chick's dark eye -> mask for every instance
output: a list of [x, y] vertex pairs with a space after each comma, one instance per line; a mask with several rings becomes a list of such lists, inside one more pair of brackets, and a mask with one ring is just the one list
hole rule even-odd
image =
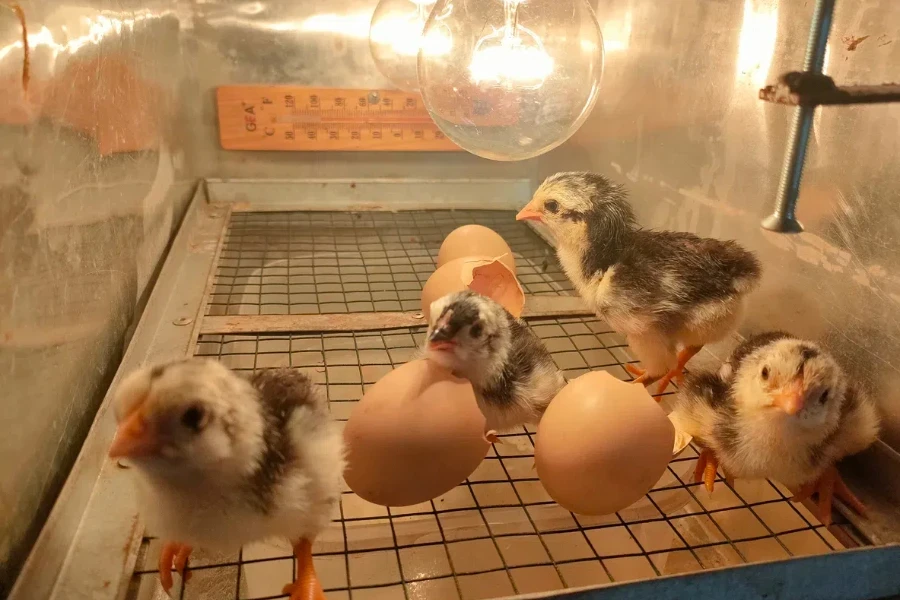
[[823, 391], [819, 399], [820, 404], [825, 404], [827, 401], [829, 396], [829, 392], [830, 391], [827, 390]]
[[198, 433], [206, 424], [206, 412], [202, 407], [196, 406], [191, 406], [182, 413], [181, 421], [184, 426]]
[[769, 376], [769, 368], [765, 365], [762, 369], [761, 374], [761, 378], [764, 380], [768, 380]]
[[483, 332], [483, 328], [481, 324], [474, 324], [470, 329], [470, 333], [471, 337], [476, 338], [480, 337]]
[[550, 201], [545, 202], [544, 206], [545, 210], [551, 213], [557, 213], [559, 209], [559, 205], [557, 201], [553, 200], [548, 200]]

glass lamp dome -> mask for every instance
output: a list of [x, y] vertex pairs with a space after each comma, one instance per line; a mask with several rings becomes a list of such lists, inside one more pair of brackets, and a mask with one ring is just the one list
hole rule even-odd
[[421, 37], [444, 40], [441, 45], [421, 43], [418, 55], [418, 85], [431, 116], [446, 135], [465, 150], [489, 159], [505, 161], [524, 160], [547, 152], [571, 137], [589, 115], [597, 100], [603, 68], [603, 39], [595, 15], [586, 0], [437, 0]]
[[430, 54], [439, 55], [450, 50], [450, 41], [439, 28], [429, 36], [423, 36], [423, 30], [436, 0], [381, 0], [374, 11], [370, 24], [369, 41], [371, 54], [380, 72], [399, 88], [406, 91], [418, 91], [417, 64], [417, 55], [421, 47], [426, 47]]

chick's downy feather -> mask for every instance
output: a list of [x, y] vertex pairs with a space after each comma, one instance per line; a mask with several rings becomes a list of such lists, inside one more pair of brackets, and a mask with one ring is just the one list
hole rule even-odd
[[658, 377], [675, 367], [677, 347], [697, 347], [722, 339], [736, 327], [741, 316], [744, 296], [758, 284], [761, 268], [755, 256], [734, 242], [699, 237], [690, 233], [647, 230], [638, 226], [624, 189], [600, 175], [589, 173], [559, 173], [545, 180], [518, 218], [538, 219], [545, 223], [554, 236], [561, 265], [585, 301], [615, 329], [626, 335], [633, 350], [651, 375]]
[[495, 301], [470, 291], [465, 291], [446, 296], [435, 301], [431, 308], [432, 321], [426, 337], [425, 356], [471, 382], [480, 408], [485, 416], [487, 431], [503, 431], [528, 423], [537, 423], [550, 402], [565, 384], [565, 380], [543, 343], [524, 322], [514, 317]]
[[141, 410], [145, 433], [155, 438], [153, 450], [129, 458], [136, 471], [142, 511], [150, 532], [165, 539], [212, 550], [233, 550], [246, 543], [266, 538], [312, 539], [327, 525], [340, 494], [340, 480], [344, 462], [341, 433], [329, 416], [326, 400], [305, 375], [295, 370], [278, 369], [259, 372], [252, 380], [242, 378], [216, 361], [192, 359], [140, 370], [130, 375], [120, 386], [116, 401], [117, 416], [120, 422], [137, 410]]
[[875, 404], [861, 389], [852, 384], [833, 357], [816, 344], [781, 332], [770, 332], [751, 337], [738, 346], [719, 372], [689, 374], [677, 398], [672, 418], [678, 428], [692, 435], [705, 447], [711, 449], [726, 474], [738, 478], [773, 478], [788, 486], [800, 486], [815, 481], [827, 469], [846, 456], [860, 452], [873, 443], [878, 435], [879, 418]]

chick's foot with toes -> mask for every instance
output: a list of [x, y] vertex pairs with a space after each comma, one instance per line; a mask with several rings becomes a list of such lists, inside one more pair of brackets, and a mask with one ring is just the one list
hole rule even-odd
[[798, 492], [791, 500], [795, 502], [802, 502], [816, 493], [819, 516], [822, 523], [827, 526], [832, 524], [832, 501], [835, 496], [842, 501], [859, 515], [864, 516], [867, 511], [866, 507], [858, 497], [851, 491], [843, 480], [835, 467], [831, 467], [816, 481], [803, 485]]
[[187, 562], [192, 550], [190, 546], [174, 542], [169, 542], [164, 544], [161, 550], [158, 564], [160, 580], [164, 590], [169, 593], [174, 584], [172, 573], [174, 564], [175, 571], [181, 575], [184, 581], [189, 580], [190, 574], [187, 570]]

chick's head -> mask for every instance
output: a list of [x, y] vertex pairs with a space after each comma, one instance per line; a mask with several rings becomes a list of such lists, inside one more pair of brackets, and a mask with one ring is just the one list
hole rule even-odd
[[191, 477], [204, 472], [223, 476], [246, 474], [254, 469], [263, 437], [263, 423], [255, 391], [249, 383], [217, 361], [189, 359], [163, 365], [142, 368], [128, 376], [118, 388], [114, 401], [118, 430], [109, 452], [111, 458], [126, 458], [136, 467], [166, 475]]
[[563, 172], [550, 176], [539, 186], [532, 199], [517, 215], [517, 220], [532, 220], [545, 224], [560, 244], [578, 245], [584, 242], [588, 233], [588, 224], [593, 225], [590, 229], [594, 235], [613, 236], [635, 225], [635, 219], [631, 208], [627, 201], [624, 189], [598, 174], [578, 172]]
[[431, 305], [431, 319], [426, 340], [425, 357], [460, 376], [471, 380], [489, 368], [491, 364], [498, 360], [502, 361], [505, 354], [502, 350], [508, 343], [509, 336], [506, 310], [492, 300], [471, 291], [462, 291], [439, 298]]
[[735, 383], [736, 398], [744, 409], [764, 411], [773, 418], [807, 430], [827, 430], [837, 425], [847, 390], [847, 380], [843, 371], [833, 357], [812, 343], [794, 339], [785, 339], [769, 344], [747, 357], [737, 369]]

